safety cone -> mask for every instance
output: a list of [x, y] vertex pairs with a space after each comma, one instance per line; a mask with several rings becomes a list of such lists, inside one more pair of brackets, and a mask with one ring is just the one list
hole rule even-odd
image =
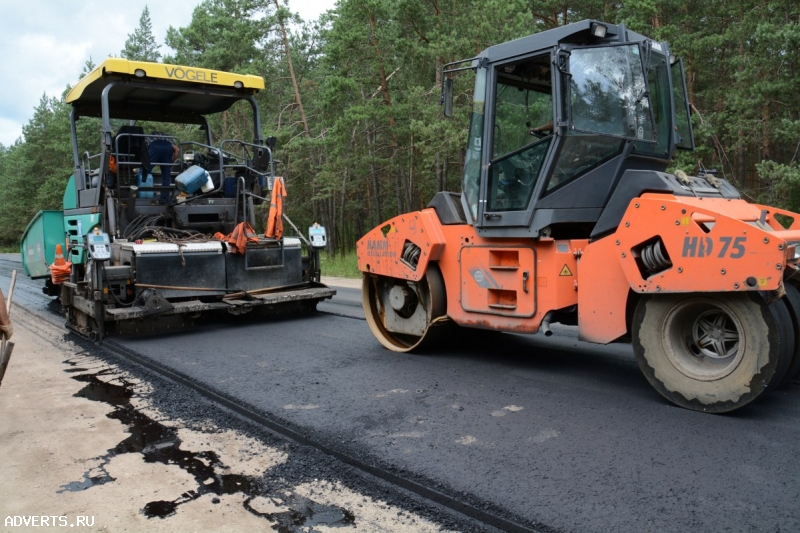
[[63, 255], [63, 250], [61, 244], [56, 244], [55, 262], [50, 266], [51, 280], [54, 285], [59, 285], [69, 280], [70, 276], [72, 263], [66, 261]]
[[55, 258], [55, 262], [54, 264], [58, 266], [62, 266], [67, 263], [66, 262], [63, 255], [63, 251], [61, 245], [62, 244], [56, 244]]

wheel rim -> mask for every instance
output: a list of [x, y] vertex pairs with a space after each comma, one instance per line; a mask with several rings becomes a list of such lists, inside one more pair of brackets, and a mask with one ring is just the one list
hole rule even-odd
[[738, 367], [744, 355], [746, 340], [742, 334], [744, 329], [734, 313], [722, 302], [704, 298], [690, 300], [679, 303], [666, 315], [662, 332], [662, 340], [666, 354], [672, 365], [685, 376], [702, 381], [714, 381], [729, 375]]
[[692, 329], [693, 341], [690, 348], [699, 350], [701, 356], [719, 359], [724, 359], [735, 355], [738, 350], [739, 342], [739, 332], [729, 315], [718, 309], [712, 309], [704, 312], [696, 319]]

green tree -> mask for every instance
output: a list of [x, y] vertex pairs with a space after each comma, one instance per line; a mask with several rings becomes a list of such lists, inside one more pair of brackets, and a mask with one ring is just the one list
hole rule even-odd
[[160, 49], [152, 32], [152, 26], [148, 7], [146, 4], [139, 19], [139, 26], [135, 29], [133, 33], [129, 34], [125, 43], [124, 48], [121, 52], [121, 57], [131, 60], [141, 61], [158, 62], [161, 57]]
[[90, 56], [88, 60], [84, 63], [84, 66], [82, 72], [81, 72], [79, 77], [82, 78], [91, 72], [97, 65], [95, 64]]
[[5, 151], [0, 159], [0, 203], [4, 212], [0, 225], [0, 241], [9, 244], [17, 241], [30, 219], [39, 209], [60, 209], [63, 192], [72, 166], [72, 154], [68, 120], [70, 108], [62, 98], [52, 98], [43, 95], [30, 121], [24, 126], [22, 139]]
[[800, 82], [800, 66], [796, 52], [800, 46], [800, 7], [795, 2], [746, 0], [741, 2], [679, 2], [675, 0], [628, 0], [620, 9], [621, 20], [637, 31], [669, 41], [673, 52], [685, 59], [689, 94], [695, 110], [694, 123], [698, 149], [692, 156], [682, 155], [681, 162], [716, 168], [750, 198], [773, 202], [778, 206], [787, 207], [799, 205], [795, 177], [798, 134], [800, 130], [800, 102], [791, 96]]
[[[190, 25], [180, 28], [170, 27], [167, 32], [166, 43], [175, 53], [164, 57], [165, 62], [238, 73], [264, 76], [267, 69], [266, 64], [272, 61], [273, 53], [270, 49], [275, 40], [270, 35], [273, 25], [274, 3], [269, 0], [204, 0], [194, 9]], [[248, 137], [252, 129], [249, 113], [246, 107], [238, 106], [209, 121], [216, 138]]]
[[[163, 60], [186, 65], [264, 76], [266, 89], [256, 97], [261, 106], [263, 134], [279, 137], [279, 172], [288, 183], [287, 211], [301, 227], [317, 220], [329, 227], [330, 248], [345, 253], [365, 231], [396, 214], [423, 207], [438, 190], [459, 190], [473, 77], [467, 72], [456, 77], [456, 117], [444, 120], [439, 103], [442, 64], [473, 56], [486, 47], [589, 17], [624, 24], [629, 28], [670, 44], [671, 51], [685, 60], [698, 151], [679, 154], [675, 165], [689, 172], [699, 165], [716, 168], [751, 197], [793, 209], [800, 208], [798, 161], [800, 130], [800, 100], [793, 97], [800, 82], [800, 5], [789, 0], [754, 0], [703, 2], [696, 0], [584, 0], [342, 0], [319, 20], [303, 24], [291, 11], [291, 0], [203, 0], [195, 9], [187, 27], [169, 29], [166, 41], [172, 52]], [[69, 167], [68, 106], [59, 100], [43, 99], [20, 142], [0, 150], [0, 205], [13, 215], [0, 229], [0, 240], [20, 231], [31, 211], [54, 202]], [[210, 122], [216, 138], [246, 137], [251, 127], [243, 110], [233, 109]], [[129, 36], [123, 56], [154, 60], [133, 54], [143, 49], [157, 53], [146, 7], [137, 30]], [[96, 144], [96, 124], [80, 122], [81, 133]], [[89, 59], [84, 74], [94, 66]], [[137, 48], [143, 40], [152, 45]]]
[[342, 0], [322, 30], [322, 60], [314, 75], [320, 86], [316, 97], [309, 99], [325, 131], [323, 157], [316, 167], [317, 194], [322, 216], [340, 250], [349, 248], [363, 232], [390, 216], [424, 207], [436, 191], [459, 187], [471, 86], [470, 75], [458, 79], [459, 101], [456, 120], [443, 119], [439, 105], [442, 64], [456, 59], [473, 56], [484, 47], [531, 33], [533, 18], [524, 0], [503, 1], [381, 0]]
[[204, 0], [194, 10], [190, 24], [183, 28], [168, 27], [166, 43], [176, 54], [165, 57], [165, 61], [175, 63], [246, 74], [260, 74], [263, 69], [263, 46], [271, 30], [271, 3], [266, 0]]

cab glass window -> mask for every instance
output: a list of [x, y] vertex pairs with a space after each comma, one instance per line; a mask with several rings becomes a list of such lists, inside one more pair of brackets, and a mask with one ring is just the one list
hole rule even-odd
[[552, 76], [550, 54], [498, 66], [496, 72], [495, 102], [492, 133], [492, 161], [487, 188], [488, 197], [486, 209], [490, 211], [522, 210], [526, 209], [543, 164], [553, 132]]
[[637, 44], [572, 49], [569, 58], [569, 75], [571, 131], [599, 133], [633, 139], [653, 141], [655, 137], [649, 98], [640, 49]]
[[563, 185], [577, 178], [621, 153], [624, 147], [625, 141], [619, 138], [602, 135], [584, 133], [566, 136], [556, 157], [556, 161], [546, 186], [546, 193], [549, 193]]
[[669, 152], [672, 118], [669, 88], [670, 82], [666, 59], [663, 55], [653, 51], [649, 62], [648, 77], [654, 122], [655, 138], [656, 143], [637, 142], [635, 148], [637, 153], [664, 159], [669, 158]]
[[488, 186], [489, 196], [487, 207], [489, 211], [503, 211], [522, 210], [526, 209], [551, 142], [551, 135], [517, 151], [505, 155], [492, 163]]
[[471, 117], [464, 169], [464, 175], [462, 185], [462, 190], [473, 220], [477, 219], [477, 212], [481, 166], [481, 158], [485, 105], [486, 83], [486, 68], [480, 68], [476, 70], [476, 75], [473, 99], [473, 109]]

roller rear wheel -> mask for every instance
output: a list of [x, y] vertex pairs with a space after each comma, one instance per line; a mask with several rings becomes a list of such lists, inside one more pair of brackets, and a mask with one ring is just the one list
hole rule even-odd
[[633, 343], [635, 356], [643, 373], [654, 388], [672, 403], [688, 409], [717, 413], [729, 412], [742, 407], [777, 385], [786, 373], [794, 351], [794, 334], [790, 316], [782, 300], [768, 305], [757, 293], [742, 294], [672, 295], [642, 298], [636, 309], [633, 322]]
[[800, 291], [792, 282], [785, 282], [785, 300], [791, 316], [794, 327], [795, 335], [795, 347], [792, 361], [781, 385], [788, 384], [793, 380], [800, 376]]
[[446, 304], [443, 278], [437, 266], [430, 264], [423, 279], [416, 282], [364, 273], [362, 287], [362, 302], [367, 322], [374, 335], [384, 347], [397, 352], [408, 352], [418, 347], [431, 337], [434, 321], [446, 314]]

